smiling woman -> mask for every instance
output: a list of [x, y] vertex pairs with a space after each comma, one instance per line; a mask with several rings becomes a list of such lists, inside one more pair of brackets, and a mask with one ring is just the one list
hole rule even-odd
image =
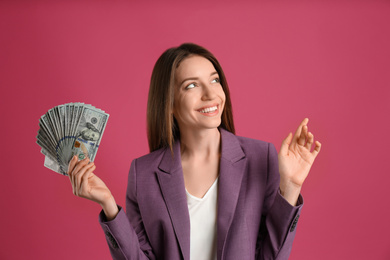
[[279, 155], [272, 144], [235, 135], [229, 91], [223, 71], [216, 58], [204, 48], [192, 43], [166, 50], [158, 60], [153, 70], [148, 99], [148, 140], [151, 153], [133, 160], [129, 173], [126, 206], [126, 213], [115, 201], [109, 189], [93, 172], [96, 167], [86, 159], [78, 162], [76, 157], [70, 162], [68, 174], [75, 194], [99, 203], [103, 209], [100, 215], [100, 223], [106, 235], [111, 254], [114, 259], [207, 259], [288, 259], [290, 253], [303, 200], [299, 192], [322, 145], [316, 141], [313, 152], [314, 136], [307, 130], [308, 119], [304, 119], [295, 132], [294, 136], [290, 133], [283, 143]]
[[176, 70], [175, 77], [176, 85], [174, 101], [173, 114], [182, 132], [199, 131], [203, 128], [208, 129], [216, 129], [221, 123], [221, 117], [225, 102], [225, 95], [222, 87], [219, 81], [219, 76], [211, 62], [200, 56], [191, 56], [182, 61], [182, 62]]
[[[175, 119], [172, 115], [174, 108], [174, 100], [182, 89], [186, 87], [188, 89], [196, 86], [196, 84], [190, 85], [192, 83], [197, 83], [193, 80], [199, 80], [197, 75], [193, 74], [184, 66], [178, 66], [183, 62], [189, 64], [185, 60], [191, 57], [198, 61], [201, 58], [205, 59], [202, 63], [210, 63], [214, 67], [209, 67], [209, 72], [202, 73], [209, 73], [210, 78], [206, 80], [214, 80], [218, 78], [219, 84], [221, 86], [225, 96], [225, 102], [221, 117], [221, 126], [230, 132], [235, 133], [230, 95], [228, 85], [223, 71], [218, 61], [212, 53], [198, 45], [192, 44], [184, 44], [177, 48], [171, 48], [164, 52], [157, 61], [153, 70], [150, 86], [148, 102], [147, 120], [148, 122], [148, 139], [150, 151], [153, 151], [163, 147], [169, 146], [171, 150], [175, 139], [178, 139], [180, 135], [180, 129]], [[219, 77], [212, 78], [210, 73], [215, 73]], [[180, 71], [187, 73], [180, 75]], [[185, 82], [188, 85], [184, 86]]]

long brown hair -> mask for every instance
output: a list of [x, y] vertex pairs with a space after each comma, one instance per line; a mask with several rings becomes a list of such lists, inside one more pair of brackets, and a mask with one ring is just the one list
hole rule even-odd
[[179, 66], [181, 61], [192, 55], [199, 55], [209, 60], [213, 65], [219, 75], [221, 85], [226, 96], [225, 105], [222, 115], [220, 128], [221, 127], [235, 134], [231, 101], [229, 90], [225, 75], [218, 61], [211, 52], [201, 46], [191, 43], [184, 43], [178, 47], [174, 47], [167, 50], [160, 56], [155, 65], [152, 73], [149, 91], [147, 109], [147, 133], [150, 152], [165, 147], [170, 147], [172, 152], [174, 141], [180, 138], [180, 133], [178, 125], [172, 114], [173, 108], [175, 85], [175, 71]]

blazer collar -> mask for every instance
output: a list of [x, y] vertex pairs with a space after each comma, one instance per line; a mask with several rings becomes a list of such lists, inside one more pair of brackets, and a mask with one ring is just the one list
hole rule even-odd
[[174, 154], [173, 157], [169, 148], [165, 149], [163, 156], [156, 173], [161, 190], [172, 224], [184, 260], [190, 260], [190, 221], [186, 195], [185, 189], [183, 172], [181, 163], [180, 146], [180, 142], [176, 141], [173, 147]]
[[[221, 151], [221, 157], [228, 161], [232, 163], [236, 162], [245, 157], [245, 155], [238, 141], [237, 137], [233, 134], [222, 128], [218, 128], [221, 134], [221, 140], [222, 144]], [[176, 140], [173, 146], [173, 157], [169, 148], [165, 148], [164, 154], [161, 161], [159, 165], [159, 169], [167, 173], [171, 173], [173, 171], [181, 169], [181, 161], [180, 140]]]
[[246, 163], [247, 159], [237, 137], [233, 134], [221, 128], [222, 151], [220, 165], [218, 198], [217, 229], [217, 259], [223, 259], [226, 239], [233, 220], [240, 192], [243, 177], [246, 170]]
[[[219, 260], [223, 255], [224, 247], [228, 232], [232, 222], [238, 199], [243, 175], [246, 169], [246, 160], [244, 151], [242, 149], [237, 137], [223, 128], [219, 128], [221, 135], [221, 154], [218, 193], [217, 226], [217, 254]], [[182, 169], [181, 162], [180, 141], [178, 140], [174, 143], [173, 150], [173, 157], [169, 148], [165, 149], [162, 159], [158, 167], [157, 175], [160, 186], [181, 250], [184, 259], [189, 259], [190, 255], [190, 222]]]
[[169, 148], [165, 148], [165, 150], [159, 165], [158, 168], [164, 172], [169, 174], [170, 173], [181, 169], [181, 158], [180, 145], [180, 141], [176, 140], [173, 146], [173, 156], [170, 149]]
[[235, 135], [222, 128], [219, 128], [221, 135], [222, 146], [221, 149], [222, 150], [221, 157], [233, 163], [238, 161], [244, 157], [245, 157], [245, 155], [237, 138]]

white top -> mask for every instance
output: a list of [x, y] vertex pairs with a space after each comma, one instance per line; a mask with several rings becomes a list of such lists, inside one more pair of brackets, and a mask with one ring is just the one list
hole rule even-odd
[[188, 207], [190, 218], [190, 260], [217, 260], [217, 242], [216, 238], [217, 226], [217, 206], [218, 184], [218, 177], [215, 181], [203, 197], [204, 198], [199, 198], [192, 195], [186, 190]]

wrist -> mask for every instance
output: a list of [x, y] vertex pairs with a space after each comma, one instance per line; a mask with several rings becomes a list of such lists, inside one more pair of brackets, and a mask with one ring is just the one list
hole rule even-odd
[[292, 206], [296, 206], [301, 190], [302, 186], [288, 181], [281, 180], [280, 183], [279, 190], [280, 188], [280, 193]]
[[115, 218], [119, 211], [118, 207], [113, 196], [111, 194], [111, 197], [105, 201], [101, 203], [100, 204], [107, 219], [109, 221]]

